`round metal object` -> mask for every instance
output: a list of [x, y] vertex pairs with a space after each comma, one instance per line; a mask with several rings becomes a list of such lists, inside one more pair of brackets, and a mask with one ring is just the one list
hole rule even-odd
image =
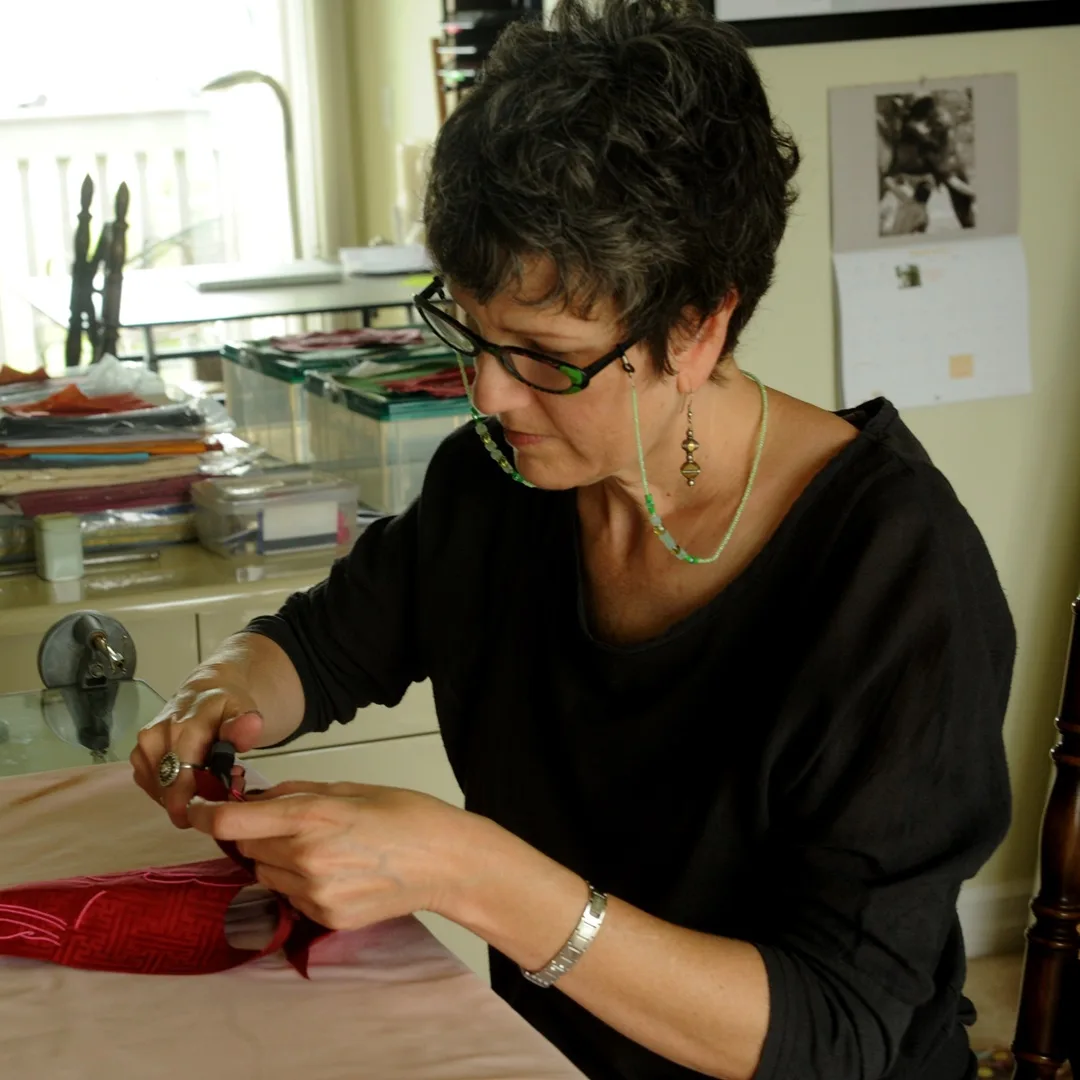
[[81, 665], [87, 655], [88, 643], [76, 634], [76, 627], [85, 616], [91, 616], [106, 633], [109, 644], [124, 661], [114, 675], [129, 680], [135, 676], [136, 654], [134, 643], [122, 624], [112, 617], [93, 611], [78, 611], [60, 619], [43, 636], [38, 652], [37, 663], [42, 684], [48, 688], [78, 685]]
[[171, 786], [178, 778], [183, 769], [195, 770], [202, 767], [198, 765], [181, 761], [174, 751], [168, 751], [162, 758], [158, 767], [158, 783], [163, 787]]

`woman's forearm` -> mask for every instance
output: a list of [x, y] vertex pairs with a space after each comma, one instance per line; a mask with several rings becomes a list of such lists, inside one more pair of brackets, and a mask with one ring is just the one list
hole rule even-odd
[[[549, 993], [562, 991], [610, 1026], [669, 1060], [722, 1080], [751, 1080], [758, 1066], [769, 1023], [769, 988], [764, 962], [753, 945], [681, 928], [656, 918], [614, 897], [610, 897], [603, 926], [586, 953]], [[464, 886], [449, 900], [443, 914], [478, 934], [510, 959], [531, 971], [544, 967], [565, 943], [587, 902], [587, 890], [581, 878], [490, 821], [479, 862], [463, 871]]]
[[185, 686], [196, 689], [213, 688], [226, 684], [243, 688], [255, 702], [264, 724], [259, 746], [270, 746], [281, 742], [293, 734], [303, 719], [305, 702], [301, 681], [288, 655], [271, 639], [260, 634], [241, 632], [230, 637], [185, 680]]

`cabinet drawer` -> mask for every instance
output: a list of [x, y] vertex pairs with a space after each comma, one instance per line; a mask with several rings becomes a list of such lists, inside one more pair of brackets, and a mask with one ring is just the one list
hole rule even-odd
[[[286, 749], [290, 752], [333, 747], [411, 735], [437, 733], [438, 725], [430, 683], [411, 685], [399, 705], [393, 708], [375, 705], [359, 710], [347, 725], [335, 724], [326, 732], [304, 736]], [[253, 618], [276, 611], [277, 603], [263, 597], [258, 603], [225, 603], [216, 610], [198, 613], [198, 636], [200, 659], [206, 659], [226, 638], [242, 629]], [[277, 753], [281, 750], [269, 750], [256, 753]], [[283, 602], [287, 595], [283, 593], [279, 601]]]
[[289, 780], [305, 780], [324, 783], [351, 782], [405, 788], [425, 792], [458, 806], [463, 805], [463, 798], [452, 772], [440, 738], [436, 733], [325, 748], [299, 749], [299, 742], [284, 748], [245, 756], [256, 770], [273, 783]]
[[438, 723], [430, 682], [411, 685], [399, 705], [391, 709], [376, 704], [357, 711], [353, 720], [346, 724], [333, 724], [327, 731], [303, 736], [284, 747], [253, 751], [254, 756], [262, 757], [286, 752], [299, 752], [352, 746], [382, 740], [421, 735], [438, 735]]
[[279, 595], [260, 596], [251, 600], [233, 600], [216, 604], [211, 608], [199, 611], [197, 615], [199, 655], [201, 660], [208, 658], [226, 638], [240, 631], [254, 618], [275, 613], [288, 597], [289, 593], [283, 592]]

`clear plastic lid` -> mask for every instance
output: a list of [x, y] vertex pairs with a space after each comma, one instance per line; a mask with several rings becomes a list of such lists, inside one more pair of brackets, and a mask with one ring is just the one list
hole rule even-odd
[[253, 507], [277, 500], [301, 501], [312, 498], [325, 499], [335, 498], [344, 502], [355, 501], [358, 495], [356, 487], [334, 476], [308, 469], [291, 468], [240, 477], [218, 477], [197, 482], [192, 487], [192, 496], [197, 504], [227, 512], [234, 509]]

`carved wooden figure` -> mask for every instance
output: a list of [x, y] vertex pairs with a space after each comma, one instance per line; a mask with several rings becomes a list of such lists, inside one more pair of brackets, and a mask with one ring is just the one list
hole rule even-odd
[[1063, 696], [1057, 724], [1061, 738], [1052, 755], [1056, 774], [1043, 819], [1041, 841], [1041, 874], [1039, 890], [1031, 906], [1036, 919], [1029, 932], [1014, 1050], [1016, 1061], [1014, 1080], [1052, 1080], [1067, 1057], [1071, 1058], [1074, 1072], [1080, 1064], [1080, 1002], [1077, 991], [1080, 986], [1080, 780], [1080, 638], [1077, 615], [1080, 605], [1079, 599], [1073, 605], [1073, 631], [1069, 647]]
[[89, 259], [90, 206], [94, 190], [92, 178], [87, 174], [82, 185], [80, 195], [80, 210], [75, 234], [69, 326], [66, 342], [66, 363], [68, 367], [79, 366], [83, 333], [87, 332], [92, 340], [96, 340], [96, 315], [93, 303], [92, 290], [93, 272], [87, 273], [91, 263]]
[[[126, 256], [126, 219], [129, 203], [129, 192], [126, 183], [120, 185], [115, 202], [116, 221], [104, 225], [97, 245], [92, 255], [89, 251], [90, 209], [94, 188], [92, 179], [88, 174], [81, 185], [80, 208], [74, 242], [70, 315], [65, 354], [67, 367], [77, 367], [81, 361], [83, 333], [88, 338], [95, 362], [107, 353], [116, 354], [123, 267]], [[102, 319], [98, 320], [94, 299], [95, 293], [94, 280], [100, 267], [104, 267], [105, 280], [102, 295]]]
[[126, 258], [127, 211], [129, 204], [129, 191], [126, 183], [121, 183], [117, 193], [115, 203], [115, 217], [108, 230], [108, 243], [104, 253], [104, 270], [105, 276], [102, 305], [102, 317], [99, 341], [93, 358], [97, 362], [104, 354], [116, 355], [124, 262]]

